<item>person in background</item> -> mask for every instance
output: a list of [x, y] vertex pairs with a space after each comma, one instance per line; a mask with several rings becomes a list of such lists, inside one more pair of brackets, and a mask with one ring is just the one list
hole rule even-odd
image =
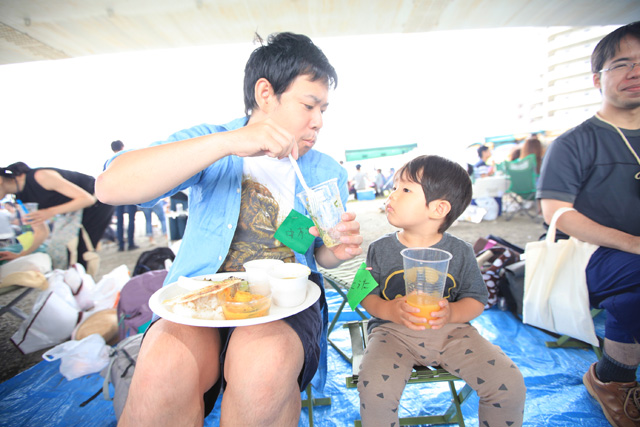
[[353, 175], [352, 180], [354, 187], [356, 191], [366, 190], [368, 187], [368, 178], [365, 172], [361, 170], [361, 165], [357, 163], [356, 168], [356, 173]]
[[536, 172], [539, 176], [542, 163], [543, 155], [543, 147], [541, 142], [536, 135], [532, 135], [532, 136], [528, 138], [522, 143], [521, 150], [519, 157], [521, 159], [526, 157], [534, 153], [536, 160]]
[[[306, 182], [311, 187], [336, 177], [343, 205], [348, 198], [347, 171], [330, 157], [313, 149], [321, 129], [330, 91], [337, 83], [337, 74], [322, 51], [307, 36], [291, 33], [273, 34], [251, 54], [245, 67], [244, 88], [245, 116], [224, 125], [201, 125], [178, 132], [165, 141], [143, 149], [128, 151], [114, 158], [97, 180], [96, 189], [100, 199], [110, 204], [139, 203], [146, 207], [189, 187], [189, 217], [180, 248], [165, 280], [165, 286], [184, 276], [192, 277], [217, 272], [242, 271], [244, 262], [262, 257], [306, 264], [312, 271], [310, 278], [323, 291], [323, 281], [316, 267], [333, 268], [362, 253], [360, 227], [353, 213], [344, 212], [337, 227], [342, 233], [339, 244], [330, 248], [325, 246], [314, 226], [309, 230], [317, 237], [305, 253], [294, 252], [273, 236], [293, 209], [304, 214], [306, 210], [297, 194], [303, 190], [288, 156], [295, 158]], [[301, 392], [310, 383], [326, 354], [327, 303], [323, 296], [302, 312], [275, 321], [236, 328], [212, 328], [191, 326], [158, 319], [147, 329], [119, 425], [201, 425], [223, 388], [219, 425], [255, 426], [297, 426], [301, 408]]]
[[518, 144], [512, 149], [507, 158], [507, 161], [513, 161], [520, 158], [521, 152], [522, 152], [522, 148], [520, 144]]
[[[477, 393], [480, 398], [478, 414], [480, 426], [522, 426], [526, 391], [523, 376], [511, 359], [479, 333], [469, 322], [483, 313], [488, 296], [487, 289], [470, 244], [445, 232], [468, 206], [472, 196], [472, 185], [467, 171], [456, 163], [438, 156], [420, 156], [407, 163], [396, 174], [394, 189], [387, 199], [386, 213], [389, 223], [400, 230], [383, 236], [371, 243], [368, 250], [366, 264], [378, 285], [360, 303], [372, 316], [368, 324], [368, 345], [360, 366], [358, 388], [363, 426], [399, 426], [399, 405], [404, 388], [415, 366], [441, 366], [465, 380]], [[419, 315], [420, 309], [409, 305], [406, 297], [402, 249], [418, 247], [434, 248], [446, 251], [454, 255], [449, 264], [443, 299], [429, 321]], [[429, 323], [429, 328], [418, 324]]]
[[571, 237], [599, 246], [592, 255], [586, 268], [586, 276], [591, 306], [606, 310], [605, 335], [603, 357], [591, 365], [582, 378], [587, 390], [600, 405], [608, 421], [614, 426], [640, 426], [640, 387], [637, 381], [637, 372], [640, 361], [640, 322], [637, 317], [640, 304], [640, 196], [640, 58], [640, 20], [618, 28], [603, 38], [596, 46], [591, 57], [591, 68], [594, 86], [601, 91], [602, 99], [601, 107], [595, 115], [557, 138], [549, 147], [544, 157], [537, 191], [545, 221], [549, 223], [557, 210], [564, 207], [576, 209], [562, 214], [557, 222], [557, 228]]
[[[136, 205], [119, 205], [115, 207], [116, 223], [116, 228], [118, 243], [118, 251], [125, 251], [124, 226], [124, 216], [126, 212], [128, 218], [127, 231], [128, 250], [134, 250], [139, 248], [135, 243], [135, 216], [138, 209]], [[117, 140], [111, 143], [112, 152], [116, 153], [121, 152], [124, 148], [124, 142]]]
[[[23, 216], [23, 222], [33, 228], [34, 238], [30, 248], [24, 249], [19, 253], [0, 252], [0, 259], [11, 260], [31, 253], [40, 247], [47, 238], [47, 252], [51, 256], [54, 269], [68, 269], [69, 257], [66, 245], [74, 238], [78, 238], [77, 251], [78, 262], [87, 267], [83, 255], [89, 250], [81, 232], [81, 227], [85, 228], [94, 249], [102, 237], [112, 218], [114, 207], [98, 201], [94, 195], [94, 177], [78, 172], [54, 168], [40, 168], [32, 169], [23, 162], [18, 162], [0, 169], [0, 199], [4, 198], [8, 193], [24, 203], [33, 202], [38, 203], [38, 209]], [[47, 221], [51, 221], [51, 236], [49, 228]]]
[[[477, 150], [479, 158], [478, 162], [473, 166], [473, 175], [475, 179], [487, 177], [494, 175], [494, 167], [487, 164], [488, 159], [491, 157], [492, 153], [491, 148], [485, 145], [481, 145]], [[502, 212], [502, 197], [494, 197], [495, 203], [491, 202], [494, 207], [496, 203], [498, 208], [497, 216], [501, 216]], [[473, 205], [477, 205], [479, 203], [474, 199], [472, 202]]]
[[483, 145], [477, 149], [479, 159], [474, 166], [474, 172], [476, 178], [485, 177], [489, 176], [493, 174], [493, 168], [486, 163], [492, 154], [490, 147]]
[[141, 208], [142, 211], [145, 217], [146, 227], [146, 235], [149, 239], [149, 243], [154, 243], [153, 229], [152, 220], [152, 214], [155, 214], [158, 219], [160, 223], [163, 236], [167, 237], [167, 222], [166, 218], [165, 211], [167, 205], [167, 201], [163, 199], [156, 204], [152, 208], [147, 207]]
[[381, 196], [383, 195], [384, 177], [381, 169], [377, 169], [374, 179], [375, 188], [376, 196]]
[[395, 175], [395, 168], [390, 168], [389, 173], [385, 178], [385, 181], [382, 189], [383, 191], [388, 190], [390, 191], [393, 187], [393, 182]]

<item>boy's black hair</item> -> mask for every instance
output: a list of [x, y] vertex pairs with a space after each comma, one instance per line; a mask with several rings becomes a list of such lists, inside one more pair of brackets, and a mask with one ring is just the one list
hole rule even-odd
[[619, 47], [619, 45], [622, 39], [628, 36], [634, 37], [640, 41], [640, 21], [636, 21], [620, 27], [607, 35], [597, 44], [591, 56], [591, 68], [593, 74], [599, 73], [603, 68], [606, 61], [614, 57]]
[[404, 165], [398, 170], [397, 175], [407, 180], [421, 185], [424, 193], [427, 205], [434, 200], [445, 200], [450, 203], [451, 209], [438, 229], [438, 233], [444, 233], [470, 204], [472, 197], [472, 183], [466, 170], [457, 163], [442, 157], [434, 155], [424, 155], [415, 158]]
[[[245, 67], [244, 86], [244, 94], [245, 114], [249, 115], [253, 109], [258, 107], [255, 98], [255, 84], [262, 77], [269, 81], [278, 97], [288, 89], [291, 84], [298, 76], [303, 75], [309, 76], [312, 81], [323, 80], [327, 83], [328, 87], [337, 87], [337, 75], [335, 70], [321, 50], [307, 36], [288, 32], [270, 34], [266, 43], [260, 46], [253, 51]], [[261, 38], [256, 34], [256, 38], [262, 43]]]

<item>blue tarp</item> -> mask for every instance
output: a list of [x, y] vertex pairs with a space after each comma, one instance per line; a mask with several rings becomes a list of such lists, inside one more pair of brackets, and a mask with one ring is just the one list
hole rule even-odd
[[[472, 322], [484, 337], [500, 347], [519, 367], [523, 373], [527, 389], [524, 426], [609, 426], [595, 399], [590, 397], [582, 383], [582, 377], [590, 365], [597, 360], [593, 351], [582, 349], [548, 349], [544, 342], [554, 339], [549, 335], [523, 323], [511, 313], [492, 308]], [[0, 426], [117, 426], [111, 402], [103, 400], [101, 395], [82, 408], [78, 405], [102, 388], [103, 379], [98, 373], [68, 381], [59, 373], [59, 362], [44, 361], [0, 385]], [[352, 426], [355, 419], [359, 419], [357, 389], [346, 389], [345, 378], [351, 371], [351, 365], [329, 346], [328, 377], [324, 392], [313, 397], [331, 397], [331, 405], [314, 408], [314, 425], [319, 426]], [[426, 412], [443, 410], [448, 406], [450, 398], [448, 387], [444, 384], [414, 384], [406, 387], [401, 403], [401, 416], [415, 416]], [[465, 421], [468, 426], [478, 425], [477, 413], [478, 397], [474, 392], [462, 406]], [[341, 349], [350, 354], [349, 334], [339, 321], [331, 337]], [[327, 290], [331, 313], [335, 313], [342, 299], [334, 290]], [[205, 426], [217, 426], [219, 417], [219, 401], [213, 412], [205, 421]], [[300, 426], [309, 425], [306, 408], [301, 411]], [[353, 320], [355, 315], [347, 309], [340, 321]], [[597, 332], [602, 333], [602, 320], [596, 322]]]

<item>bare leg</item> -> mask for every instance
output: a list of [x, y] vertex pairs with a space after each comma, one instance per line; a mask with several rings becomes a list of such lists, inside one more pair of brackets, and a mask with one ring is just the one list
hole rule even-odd
[[272, 426], [297, 426], [301, 411], [300, 392], [297, 380], [304, 362], [304, 352], [298, 335], [283, 320], [255, 326], [236, 328], [230, 340], [225, 361], [225, 376], [227, 383], [223, 396], [221, 411], [221, 426], [245, 426], [249, 425]]
[[195, 327], [177, 324], [161, 319], [150, 328], [143, 342], [126, 404], [119, 422], [118, 426], [203, 426], [204, 409], [203, 395], [219, 378], [219, 365], [220, 339], [218, 331], [214, 328]]

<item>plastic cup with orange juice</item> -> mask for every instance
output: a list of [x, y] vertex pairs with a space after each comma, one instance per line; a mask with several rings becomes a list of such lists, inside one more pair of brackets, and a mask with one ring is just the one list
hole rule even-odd
[[427, 323], [415, 323], [430, 329], [428, 321], [434, 319], [430, 314], [440, 310], [439, 302], [443, 297], [449, 262], [452, 256], [448, 251], [432, 248], [408, 248], [401, 251], [403, 257], [404, 275], [407, 303], [412, 306], [420, 309], [420, 313], [413, 313], [417, 317], [427, 318]]

